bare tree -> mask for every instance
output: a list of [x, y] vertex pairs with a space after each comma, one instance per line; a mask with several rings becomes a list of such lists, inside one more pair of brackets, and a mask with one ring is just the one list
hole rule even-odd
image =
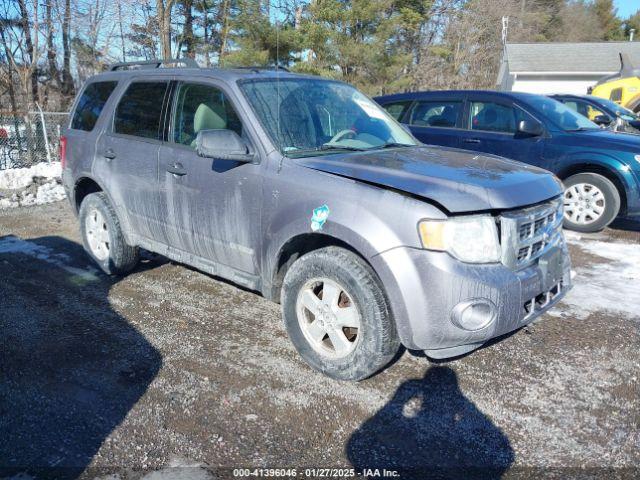
[[171, 58], [171, 15], [175, 0], [156, 0], [156, 13], [160, 36], [161, 44], [162, 58], [167, 59]]
[[71, 50], [70, 37], [71, 15], [71, 11], [70, 0], [64, 0], [64, 11], [62, 25], [63, 62], [62, 75], [62, 84], [61, 93], [66, 96], [72, 96], [74, 89], [73, 79], [71, 73]]
[[[22, 34], [24, 37], [26, 49], [26, 55], [25, 62], [28, 66], [31, 88], [32, 103], [38, 103], [38, 74], [37, 70], [38, 50], [38, 37], [37, 33], [32, 39], [31, 28], [30, 13], [27, 8], [25, 0], [18, 0], [18, 3], [20, 11]], [[38, 2], [34, 1], [32, 6], [33, 10], [33, 15], [34, 31], [37, 31], [38, 17]]]

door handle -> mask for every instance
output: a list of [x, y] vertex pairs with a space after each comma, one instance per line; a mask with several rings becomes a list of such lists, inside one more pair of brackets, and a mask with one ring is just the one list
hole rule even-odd
[[477, 144], [481, 143], [481, 140], [477, 138], [466, 138], [462, 140], [465, 143]]
[[112, 160], [116, 158], [116, 153], [110, 148], [106, 150], [103, 153], [104, 158], [108, 161]]
[[181, 164], [177, 162], [172, 164], [168, 164], [166, 168], [166, 171], [174, 175], [179, 176], [183, 176], [187, 174], [187, 172], [184, 168], [182, 164]]

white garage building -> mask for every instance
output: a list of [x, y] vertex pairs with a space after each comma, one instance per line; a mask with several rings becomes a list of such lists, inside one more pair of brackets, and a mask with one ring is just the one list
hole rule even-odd
[[640, 42], [595, 42], [591, 43], [506, 43], [497, 82], [497, 89], [505, 91], [517, 91], [544, 94], [557, 93], [586, 94], [588, 87], [592, 86], [602, 77], [618, 72], [620, 68], [619, 53], [627, 53], [633, 66], [640, 66]]

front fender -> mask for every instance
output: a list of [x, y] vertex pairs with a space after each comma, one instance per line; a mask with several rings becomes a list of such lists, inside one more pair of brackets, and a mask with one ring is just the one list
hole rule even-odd
[[[311, 242], [314, 237], [336, 240], [347, 245], [368, 261], [377, 254], [400, 246], [419, 247], [417, 224], [422, 218], [446, 218], [444, 213], [428, 203], [395, 192], [325, 173], [314, 172], [312, 181], [296, 178], [296, 171], [292, 169], [277, 179], [287, 182], [278, 184], [277, 196], [267, 196], [263, 219], [264, 245], [261, 255], [262, 277], [265, 292], [268, 297], [278, 268], [281, 253], [289, 241], [301, 238]], [[318, 230], [316, 225], [312, 228], [313, 210], [324, 205], [328, 207], [329, 213], [325, 223]]]
[[624, 196], [624, 203], [627, 208], [627, 213], [637, 213], [640, 209], [640, 187], [639, 180], [633, 170], [632, 166], [621, 160], [611, 155], [600, 153], [592, 153], [579, 152], [568, 156], [562, 161], [558, 176], [563, 179], [574, 174], [586, 172], [603, 173], [607, 173], [612, 176], [623, 189], [620, 195]]

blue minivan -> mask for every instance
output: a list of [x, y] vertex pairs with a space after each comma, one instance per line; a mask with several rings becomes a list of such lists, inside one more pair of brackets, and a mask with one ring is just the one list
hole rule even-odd
[[545, 96], [514, 92], [476, 91], [431, 91], [406, 93], [378, 97], [374, 99], [400, 122], [406, 124], [413, 134], [424, 143], [458, 148], [503, 156], [550, 170], [563, 181], [565, 188], [564, 205], [565, 227], [582, 232], [592, 232], [602, 230], [619, 215], [640, 215], [640, 136], [605, 130], [560, 102]]

